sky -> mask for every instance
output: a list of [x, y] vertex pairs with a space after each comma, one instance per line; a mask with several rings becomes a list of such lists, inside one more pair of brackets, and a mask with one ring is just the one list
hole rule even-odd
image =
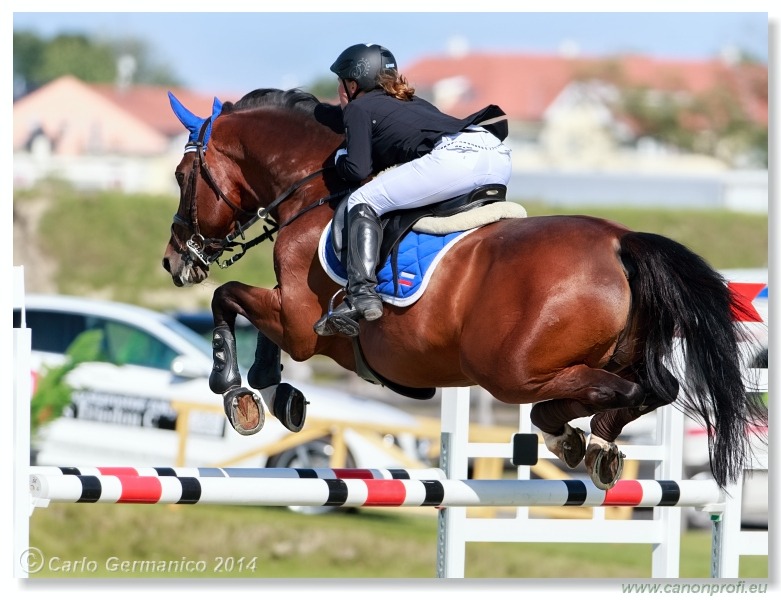
[[[127, 36], [145, 41], [157, 63], [166, 64], [187, 87], [205, 93], [218, 92], [242, 94], [258, 87], [288, 88], [307, 85], [330, 75], [329, 67], [338, 54], [349, 45], [363, 42], [383, 44], [394, 53], [401, 68], [423, 57], [456, 51], [554, 53], [573, 50], [585, 56], [600, 56], [624, 52], [644, 53], [664, 57], [698, 59], [713, 58], [728, 48], [741, 48], [762, 59], [768, 59], [768, 14], [762, 12], [518, 12], [524, 1], [499, 3], [485, 0], [480, 5], [500, 7], [492, 12], [433, 12], [439, 2], [395, 2], [395, 6], [415, 5], [415, 12], [315, 12], [294, 9], [307, 3], [288, 1], [284, 7], [295, 12], [212, 12], [191, 12], [169, 12], [176, 4], [163, 0], [155, 3], [156, 11], [129, 12], [121, 1], [113, 2], [120, 12], [91, 11], [67, 12], [29, 12], [27, 7], [45, 3], [21, 2], [13, 15], [13, 30], [33, 31], [46, 38], [64, 32], [80, 32], [115, 40]], [[311, 3], [315, 10], [334, 10], [336, 2]], [[756, 10], [751, 0], [740, 3], [747, 11]], [[647, 11], [652, 4], [641, 2], [631, 3]], [[366, 5], [345, 0], [339, 6]], [[545, 2], [552, 10], [561, 2]], [[458, 2], [449, 1], [446, 6], [456, 7]], [[664, 0], [657, 0], [655, 6], [667, 4]], [[131, 6], [144, 6], [142, 0]], [[686, 6], [699, 4], [688, 0]], [[258, 0], [252, 6], [264, 6]]]

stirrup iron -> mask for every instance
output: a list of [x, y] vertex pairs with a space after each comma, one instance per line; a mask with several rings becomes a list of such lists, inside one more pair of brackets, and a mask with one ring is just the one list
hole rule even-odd
[[338, 332], [329, 321], [334, 309], [335, 301], [340, 294], [346, 294], [346, 288], [343, 287], [337, 290], [330, 299], [326, 313], [319, 318], [313, 326], [314, 331], [321, 336], [329, 336], [334, 335]]

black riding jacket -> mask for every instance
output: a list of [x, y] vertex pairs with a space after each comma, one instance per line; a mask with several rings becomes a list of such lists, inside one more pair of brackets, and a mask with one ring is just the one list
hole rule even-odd
[[[336, 164], [337, 173], [346, 181], [360, 181], [389, 167], [407, 162], [429, 153], [442, 135], [460, 132], [470, 125], [505, 114], [497, 106], [491, 105], [464, 119], [459, 119], [443, 113], [429, 102], [416, 96], [410, 101], [398, 100], [380, 89], [375, 89], [349, 102], [343, 110], [347, 155], [340, 156]], [[504, 139], [507, 134], [506, 120], [486, 127], [500, 139]]]

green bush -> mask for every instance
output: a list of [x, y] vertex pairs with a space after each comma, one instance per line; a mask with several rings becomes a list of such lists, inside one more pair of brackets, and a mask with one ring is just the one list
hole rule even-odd
[[103, 332], [98, 330], [84, 331], [73, 341], [66, 351], [66, 361], [61, 365], [53, 367], [44, 368], [38, 380], [35, 393], [31, 400], [31, 431], [33, 435], [45, 424], [52, 421], [61, 416], [64, 410], [70, 403], [73, 390], [66, 380], [69, 373], [81, 363], [102, 360], [102, 349]]

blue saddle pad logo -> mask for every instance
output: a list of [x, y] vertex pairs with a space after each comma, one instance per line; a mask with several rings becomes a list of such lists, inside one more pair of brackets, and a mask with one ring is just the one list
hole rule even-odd
[[[397, 306], [406, 306], [412, 304], [422, 295], [434, 270], [444, 254], [458, 241], [473, 230], [438, 235], [410, 231], [400, 242], [397, 261], [398, 280], [394, 282], [393, 270], [390, 256], [378, 272], [378, 284], [376, 289], [384, 301]], [[342, 285], [346, 284], [347, 274], [331, 245], [331, 228], [329, 223], [321, 237], [320, 252], [321, 262], [331, 278]]]

